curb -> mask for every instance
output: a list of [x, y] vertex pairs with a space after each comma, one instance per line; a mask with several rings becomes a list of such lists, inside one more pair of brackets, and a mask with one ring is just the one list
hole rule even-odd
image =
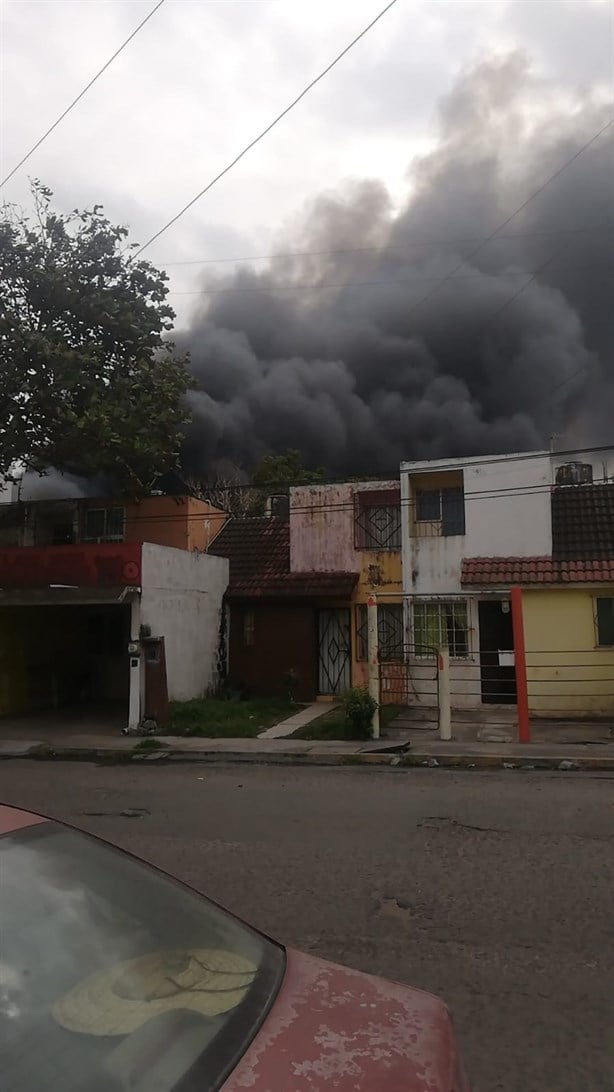
[[464, 754], [439, 752], [434, 755], [428, 751], [399, 753], [336, 752], [304, 753], [288, 752], [192, 751], [165, 749], [146, 751], [106, 748], [85, 748], [57, 747], [41, 744], [25, 752], [21, 749], [0, 751], [0, 760], [27, 759], [42, 761], [76, 761], [115, 764], [127, 764], [152, 762], [218, 765], [223, 764], [321, 766], [343, 767], [372, 766], [400, 768], [424, 768], [534, 770], [557, 770], [561, 772], [614, 771], [614, 757], [561, 754], [557, 756], [534, 755], [510, 756], [504, 753], [494, 754]]

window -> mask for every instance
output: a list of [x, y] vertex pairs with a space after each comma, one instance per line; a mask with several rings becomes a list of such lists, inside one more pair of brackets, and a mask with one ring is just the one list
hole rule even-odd
[[286, 969], [283, 950], [199, 895], [143, 863], [84, 835], [43, 823], [0, 837], [0, 912], [2, 924], [2, 992], [0, 1000], [2, 1088], [22, 1091], [74, 1089], [111, 1092], [130, 1089], [213, 1092], [220, 1088], [256, 1034], [277, 994]]
[[87, 542], [122, 542], [124, 538], [124, 507], [111, 507], [109, 508], [89, 508], [85, 510], [84, 517], [82, 541]]
[[249, 648], [253, 647], [255, 643], [255, 613], [253, 609], [249, 608], [243, 611], [243, 623], [242, 638], [244, 647]]
[[416, 494], [416, 521], [436, 523], [441, 524], [441, 534], [445, 536], [465, 535], [464, 491], [462, 487], [456, 487], [433, 490], [418, 490]]
[[[377, 609], [379, 654], [380, 660], [390, 662], [403, 659], [404, 640], [403, 635], [403, 609], [402, 604], [379, 604]], [[355, 609], [356, 635], [356, 657], [358, 661], [366, 661], [368, 657], [368, 609], [366, 605], [358, 605]]]
[[469, 651], [468, 636], [467, 601], [452, 601], [416, 600], [413, 605], [413, 635], [416, 655], [431, 655], [436, 650], [447, 645], [452, 657], [466, 657]]
[[397, 488], [389, 490], [372, 490], [355, 494], [355, 546], [359, 549], [386, 550], [401, 549], [401, 519], [400, 492]]
[[597, 645], [604, 647], [614, 646], [614, 597], [602, 598], [596, 598], [596, 613]]

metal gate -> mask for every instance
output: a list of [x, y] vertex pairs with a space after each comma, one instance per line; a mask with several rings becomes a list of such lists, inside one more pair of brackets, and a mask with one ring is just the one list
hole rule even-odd
[[417, 716], [428, 722], [437, 722], [438, 712], [438, 668], [437, 649], [423, 645], [417, 646], [404, 643], [394, 651], [380, 647], [378, 659], [379, 665], [380, 705], [396, 705], [411, 708]]
[[350, 613], [349, 609], [328, 609], [319, 611], [318, 624], [318, 689], [321, 694], [339, 695], [349, 687], [351, 682], [351, 667], [350, 658], [351, 640]]

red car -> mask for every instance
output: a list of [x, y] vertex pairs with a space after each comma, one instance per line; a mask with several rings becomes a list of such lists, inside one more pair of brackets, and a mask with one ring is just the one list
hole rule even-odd
[[449, 1015], [442, 1001], [426, 993], [287, 950], [238, 920], [202, 896], [141, 861], [90, 836], [37, 815], [0, 805], [0, 1086], [8, 1092], [254, 1092], [468, 1092]]

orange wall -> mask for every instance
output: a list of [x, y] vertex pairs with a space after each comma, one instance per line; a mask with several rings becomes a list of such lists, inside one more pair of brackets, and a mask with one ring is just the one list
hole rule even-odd
[[[192, 497], [165, 496], [148, 496], [139, 501], [125, 504], [125, 542], [148, 542], [165, 546], [194, 551], [205, 551], [219, 532], [228, 517], [225, 513], [205, 502]], [[106, 507], [119, 502], [96, 499], [87, 507]]]

